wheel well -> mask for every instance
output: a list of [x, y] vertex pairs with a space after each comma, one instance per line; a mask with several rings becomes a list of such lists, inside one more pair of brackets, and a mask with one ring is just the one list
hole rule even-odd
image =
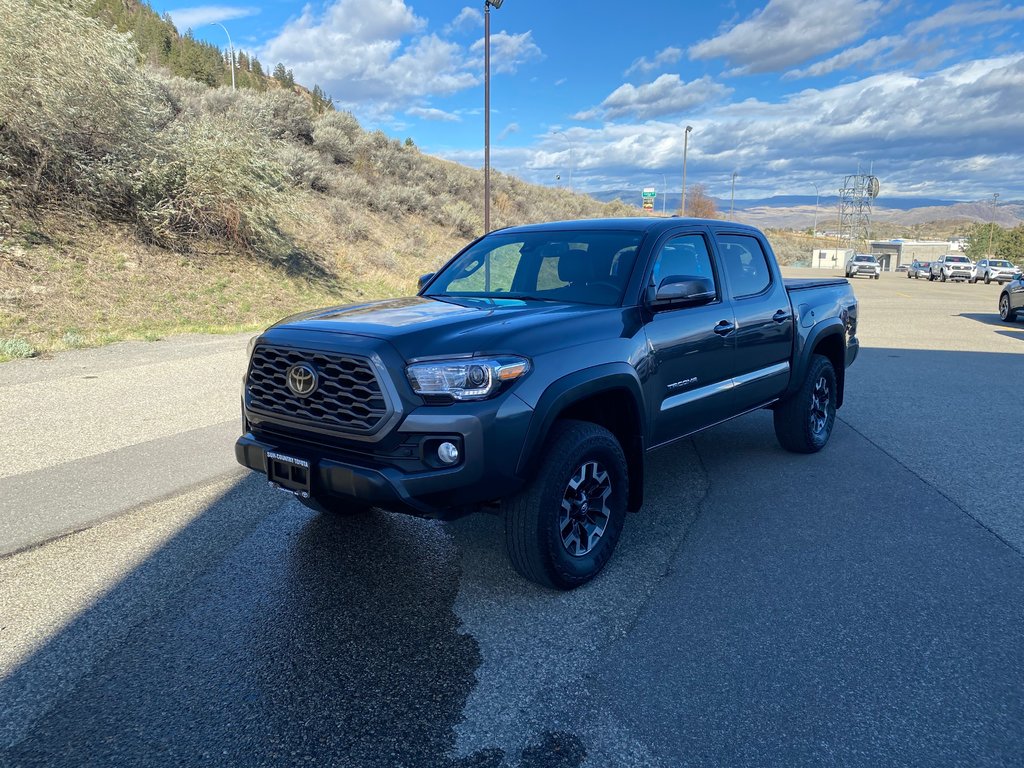
[[837, 398], [837, 407], [841, 407], [844, 401], [845, 379], [845, 350], [842, 333], [833, 333], [817, 342], [811, 354], [819, 354], [828, 358], [832, 363], [836, 376], [838, 393]]
[[638, 511], [643, 502], [644, 448], [641, 424], [641, 414], [635, 399], [629, 391], [623, 388], [615, 388], [596, 393], [572, 403], [558, 413], [556, 420], [569, 419], [591, 422], [608, 429], [617, 439], [625, 454], [629, 471], [629, 511]]

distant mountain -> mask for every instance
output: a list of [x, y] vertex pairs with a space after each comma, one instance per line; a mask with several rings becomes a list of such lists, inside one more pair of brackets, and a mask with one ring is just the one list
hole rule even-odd
[[[875, 200], [872, 217], [879, 221], [908, 226], [936, 221], [958, 220], [987, 222], [995, 221], [1003, 226], [1013, 227], [1024, 221], [1024, 200], [1001, 201], [994, 210], [991, 201], [964, 201], [936, 198], [906, 197], [884, 197]], [[764, 227], [782, 227], [805, 228], [813, 224], [815, 217], [815, 197], [808, 195], [781, 195], [767, 198], [735, 200], [734, 209], [738, 220]], [[589, 195], [603, 202], [618, 200], [637, 207], [641, 206], [640, 189], [593, 191]], [[823, 196], [818, 199], [817, 214], [819, 229], [825, 228], [837, 217], [838, 196]], [[670, 192], [665, 195], [659, 194], [655, 204], [655, 211], [672, 213], [680, 208], [680, 192]], [[730, 207], [730, 199], [712, 198], [721, 213], [728, 214]]]

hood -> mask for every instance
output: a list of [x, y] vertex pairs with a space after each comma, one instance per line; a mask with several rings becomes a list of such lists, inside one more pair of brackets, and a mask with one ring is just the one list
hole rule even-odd
[[574, 345], [596, 337], [618, 336], [623, 330], [623, 308], [504, 299], [474, 299], [463, 297], [411, 297], [317, 310], [289, 317], [273, 327], [356, 335], [387, 340], [407, 360], [414, 358], [479, 353], [505, 353], [534, 354]]

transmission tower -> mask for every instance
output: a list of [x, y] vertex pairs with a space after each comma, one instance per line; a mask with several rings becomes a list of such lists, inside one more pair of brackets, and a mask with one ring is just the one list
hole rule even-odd
[[845, 176], [843, 187], [839, 191], [840, 223], [840, 243], [847, 249], [854, 249], [857, 242], [868, 239], [870, 231], [870, 218], [873, 201], [878, 196], [880, 187], [876, 176], [859, 174]]

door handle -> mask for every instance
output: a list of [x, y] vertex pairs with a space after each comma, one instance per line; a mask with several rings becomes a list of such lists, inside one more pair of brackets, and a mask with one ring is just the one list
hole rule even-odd
[[781, 309], [775, 312], [772, 318], [775, 323], [781, 323], [790, 318], [790, 314], [786, 311]]
[[713, 332], [719, 335], [724, 336], [735, 330], [735, 325], [728, 321], [722, 320], [713, 328]]

